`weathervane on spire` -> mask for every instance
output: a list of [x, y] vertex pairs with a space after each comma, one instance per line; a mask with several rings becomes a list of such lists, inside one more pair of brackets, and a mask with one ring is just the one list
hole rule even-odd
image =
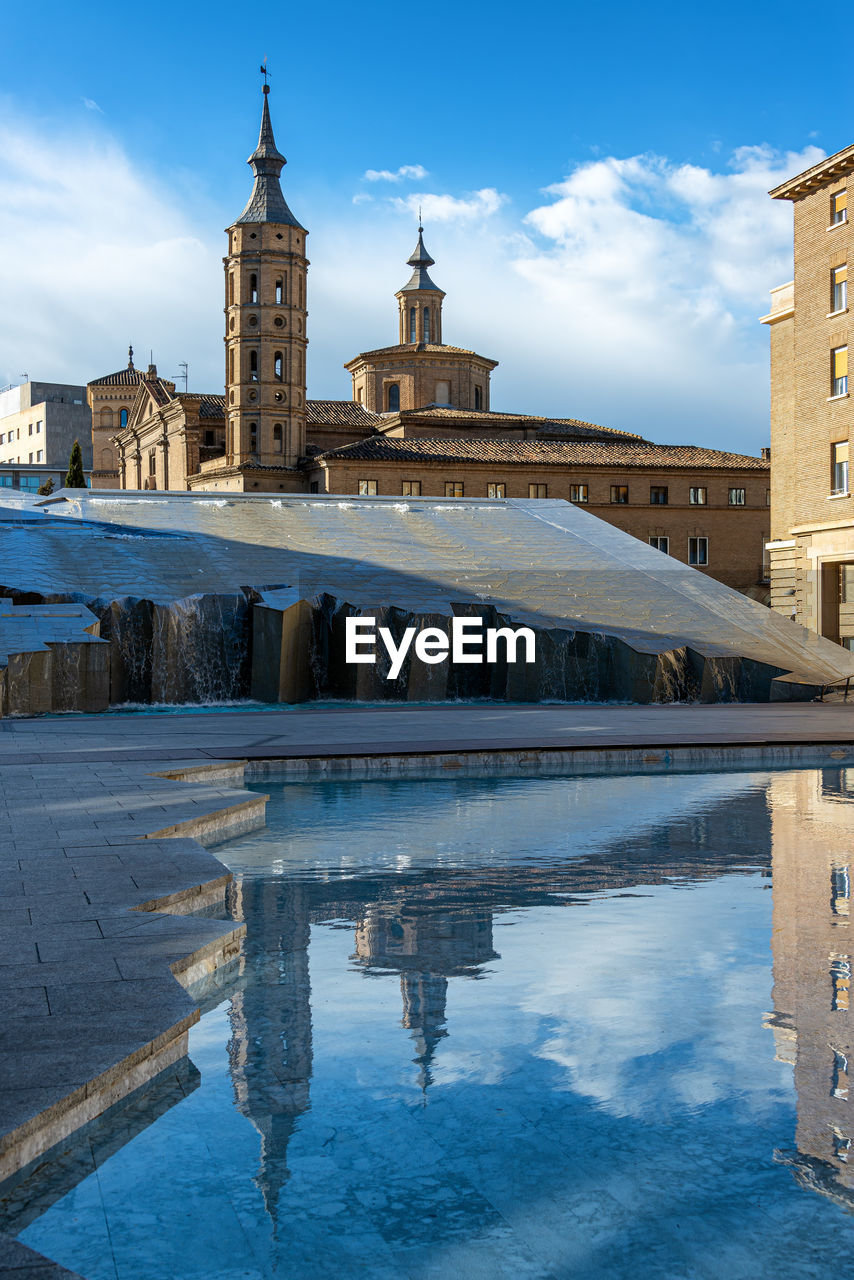
[[264, 83], [262, 91], [266, 94], [269, 93], [267, 59], [266, 54], [260, 67], [260, 71], [264, 77]]
[[422, 217], [422, 207], [420, 202], [419, 205], [419, 215], [418, 219], [419, 225], [419, 232], [423, 232]]

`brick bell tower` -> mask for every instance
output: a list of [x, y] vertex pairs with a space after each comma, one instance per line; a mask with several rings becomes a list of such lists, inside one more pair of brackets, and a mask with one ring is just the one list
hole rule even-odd
[[258, 145], [247, 161], [254, 173], [253, 192], [242, 214], [227, 230], [229, 242], [225, 265], [226, 365], [226, 466], [240, 469], [246, 478], [245, 489], [302, 489], [297, 463], [305, 453], [306, 417], [306, 293], [308, 261], [305, 255], [306, 231], [290, 211], [281, 190], [279, 176], [287, 159], [276, 149], [269, 109], [265, 68], [262, 119]]

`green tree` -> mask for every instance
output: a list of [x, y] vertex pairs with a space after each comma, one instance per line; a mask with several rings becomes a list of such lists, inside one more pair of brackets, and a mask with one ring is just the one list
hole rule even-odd
[[37, 491], [39, 495], [47, 496], [53, 493], [54, 489], [54, 482], [52, 477], [48, 477], [46, 481], [39, 487]]
[[86, 488], [86, 483], [83, 469], [81, 448], [78, 440], [75, 440], [71, 451], [69, 465], [65, 480], [65, 488]]

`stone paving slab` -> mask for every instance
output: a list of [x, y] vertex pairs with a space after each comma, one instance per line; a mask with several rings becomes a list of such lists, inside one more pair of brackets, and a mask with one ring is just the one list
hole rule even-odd
[[[242, 766], [219, 764], [201, 767], [202, 783], [186, 783], [180, 768], [169, 778], [152, 776], [157, 762], [93, 769], [56, 763], [25, 764], [13, 754], [4, 758], [0, 779], [0, 974], [5, 985], [6, 1011], [0, 1033], [0, 1177], [8, 1176], [186, 1054], [187, 1031], [198, 1018], [198, 1007], [182, 986], [237, 956], [244, 927], [229, 921], [180, 914], [223, 900], [230, 873], [200, 842], [263, 823], [264, 799], [229, 786], [242, 775]], [[57, 1277], [71, 1275], [16, 1243], [0, 1238], [0, 1274]]]

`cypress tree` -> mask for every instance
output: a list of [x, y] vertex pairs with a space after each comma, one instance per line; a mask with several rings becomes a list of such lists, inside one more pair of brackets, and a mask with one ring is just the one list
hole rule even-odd
[[86, 485], [82, 461], [82, 454], [79, 441], [75, 440], [71, 451], [68, 469], [65, 480], [65, 488], [85, 488]]
[[53, 493], [54, 489], [54, 482], [52, 477], [48, 477], [46, 481], [39, 487], [37, 491], [39, 495], [47, 496]]

